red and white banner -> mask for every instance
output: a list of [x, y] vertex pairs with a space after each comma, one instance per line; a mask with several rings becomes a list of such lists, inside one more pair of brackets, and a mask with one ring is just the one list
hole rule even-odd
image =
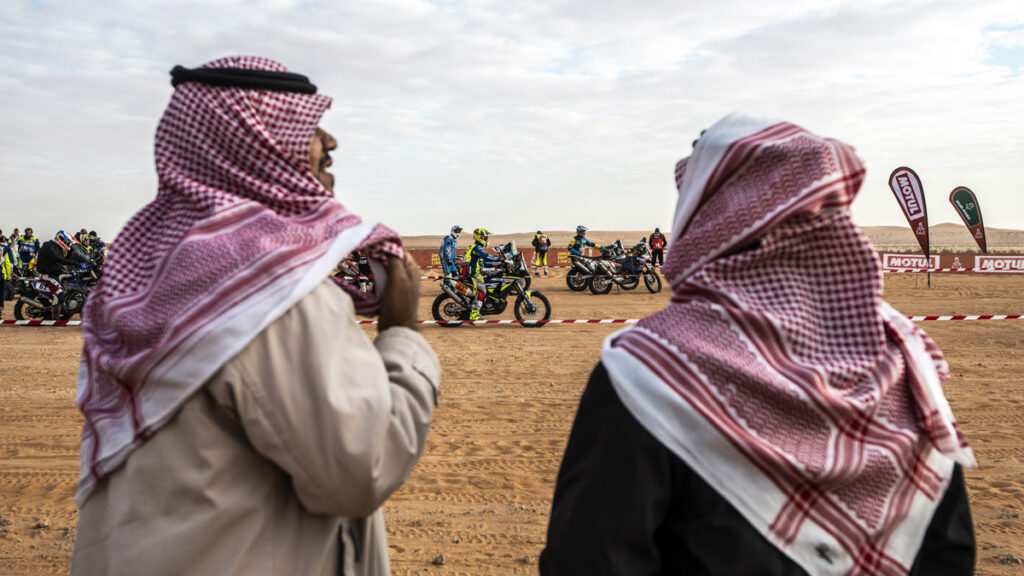
[[904, 213], [910, 226], [925, 254], [929, 254], [929, 235], [925, 199], [920, 179], [912, 169], [905, 167], [900, 167], [891, 172], [889, 184]]
[[883, 269], [887, 270], [910, 269], [935, 269], [940, 267], [940, 255], [932, 255], [926, 256], [922, 254], [882, 254], [883, 262]]
[[975, 258], [975, 269], [977, 272], [1000, 273], [1020, 273], [1024, 272], [1024, 256], [1017, 256], [977, 255]]

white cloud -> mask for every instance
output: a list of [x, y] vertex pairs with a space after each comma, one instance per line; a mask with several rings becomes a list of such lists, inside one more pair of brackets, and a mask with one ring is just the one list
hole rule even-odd
[[60, 227], [95, 227], [109, 236], [155, 192], [151, 147], [154, 128], [171, 91], [167, 71], [175, 64], [193, 65], [231, 53], [255, 53], [275, 58], [309, 77], [336, 100], [324, 123], [341, 141], [334, 163], [340, 198], [368, 219], [385, 221], [406, 234], [436, 233], [456, 222], [501, 232], [537, 229], [667, 227], [674, 200], [672, 169], [699, 131], [733, 109], [742, 109], [788, 119], [856, 145], [870, 172], [854, 214], [862, 224], [900, 224], [903, 219], [885, 183], [890, 170], [902, 163], [914, 167], [924, 181], [934, 221], [958, 221], [945, 198], [954, 185], [970, 185], [981, 198], [989, 226], [1019, 227], [1023, 214], [1024, 115], [1019, 111], [1024, 91], [1020, 54], [1024, 17], [1016, 2], [792, 2], [644, 3], [639, 7], [611, 1], [435, 2], [384, 0], [376, 2], [116, 2], [86, 4], [12, 3], [0, 20], [0, 103], [6, 114], [0, 137], [0, 180], [5, 206], [2, 227], [31, 225], [48, 234]]

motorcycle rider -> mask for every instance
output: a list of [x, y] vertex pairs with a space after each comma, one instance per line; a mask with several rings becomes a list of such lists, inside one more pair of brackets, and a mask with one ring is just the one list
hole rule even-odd
[[486, 287], [483, 275], [484, 264], [500, 262], [500, 258], [488, 254], [485, 249], [488, 245], [489, 231], [482, 228], [476, 228], [473, 233], [474, 243], [466, 253], [466, 275], [462, 281], [468, 285], [472, 285], [476, 292], [471, 308], [469, 319], [473, 321], [480, 319], [480, 310], [486, 297]]
[[658, 266], [663, 264], [664, 259], [663, 255], [668, 243], [664, 236], [660, 231], [660, 229], [656, 227], [653, 234], [649, 237], [648, 242], [652, 255], [652, 265]]
[[549, 238], [539, 229], [533, 239], [532, 244], [535, 249], [535, 276], [539, 276], [539, 268], [543, 265], [544, 271], [544, 275], [548, 276], [547, 252], [551, 243]]
[[581, 225], [576, 227], [576, 235], [570, 241], [568, 247], [570, 254], [578, 256], [582, 256], [582, 250], [587, 247], [591, 247], [600, 250], [601, 246], [596, 244], [590, 240], [586, 238], [587, 227]]
[[59, 231], [52, 240], [45, 242], [39, 250], [37, 262], [38, 273], [45, 274], [54, 280], [59, 282], [59, 277], [64, 271], [64, 266], [72, 266], [86, 268], [86, 264], [72, 259], [68, 258], [72, 246], [75, 242], [73, 238], [63, 231]]
[[18, 238], [18, 253], [23, 266], [27, 268], [40, 250], [40, 240], [34, 236], [32, 228], [26, 228], [24, 234]]
[[0, 232], [0, 319], [3, 315], [4, 303], [6, 299], [6, 294], [7, 282], [11, 277], [13, 268], [15, 265], [16, 257], [10, 247], [7, 237]]
[[444, 276], [458, 276], [456, 261], [457, 257], [457, 242], [462, 230], [462, 226], [456, 225], [450, 229], [450, 234], [444, 238], [438, 252]]

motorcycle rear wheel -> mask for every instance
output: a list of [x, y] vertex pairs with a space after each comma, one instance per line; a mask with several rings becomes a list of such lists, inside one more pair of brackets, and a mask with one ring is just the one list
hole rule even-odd
[[55, 320], [52, 309], [40, 309], [25, 303], [19, 300], [15, 305], [14, 310], [14, 315], [17, 320]]
[[454, 327], [462, 325], [458, 322], [469, 320], [469, 310], [460, 302], [454, 299], [448, 294], [442, 292], [437, 296], [432, 304], [432, 317], [443, 327]]
[[588, 278], [579, 270], [574, 268], [567, 273], [566, 278], [566, 284], [571, 291], [582, 291], [587, 288]]
[[660, 292], [662, 288], [662, 282], [660, 277], [654, 271], [644, 272], [644, 283], [649, 292], [654, 293]]
[[80, 314], [83, 311], [86, 299], [86, 294], [78, 290], [72, 290], [67, 292], [62, 301], [60, 320], [70, 320], [76, 313]]
[[600, 276], [596, 275], [589, 278], [588, 285], [591, 292], [595, 294], [606, 294], [610, 292], [613, 282], [611, 279], [606, 276]]
[[529, 311], [529, 305], [526, 300], [525, 296], [521, 295], [516, 299], [514, 306], [514, 313], [517, 320], [524, 321], [523, 327], [541, 327], [547, 324], [535, 322], [549, 320], [551, 315], [551, 306], [549, 300], [541, 293], [537, 291], [533, 291], [531, 295], [531, 300], [533, 304], [533, 311]]

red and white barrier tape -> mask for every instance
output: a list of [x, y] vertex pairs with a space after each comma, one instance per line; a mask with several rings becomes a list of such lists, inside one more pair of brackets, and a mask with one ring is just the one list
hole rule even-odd
[[[498, 320], [454, 321], [420, 320], [416, 323], [425, 325], [440, 324], [558, 324], [636, 324], [640, 319], [557, 319], [544, 321]], [[1024, 314], [1016, 314], [1014, 315], [959, 315], [937, 316], [907, 316], [911, 320], [916, 322], [925, 321], [959, 321], [982, 320], [1024, 320]], [[49, 320], [1, 320], [0, 325], [21, 326], [80, 326], [82, 322], [78, 320], [57, 321]], [[357, 320], [355, 324], [366, 325], [376, 324], [377, 320]]]

